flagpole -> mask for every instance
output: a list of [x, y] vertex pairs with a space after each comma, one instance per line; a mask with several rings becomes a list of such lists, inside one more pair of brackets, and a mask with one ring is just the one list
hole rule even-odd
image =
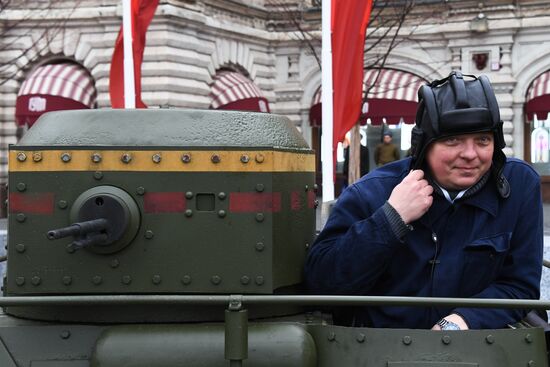
[[323, 0], [322, 3], [322, 134], [321, 138], [322, 184], [322, 197], [323, 203], [334, 200], [334, 178], [333, 145], [333, 94], [332, 71], [332, 43], [331, 20], [331, 0]]
[[129, 108], [131, 109], [135, 108], [135, 91], [134, 70], [133, 47], [132, 17], [131, 6], [132, 0], [123, 0], [123, 33], [124, 67], [124, 100], [125, 108]]

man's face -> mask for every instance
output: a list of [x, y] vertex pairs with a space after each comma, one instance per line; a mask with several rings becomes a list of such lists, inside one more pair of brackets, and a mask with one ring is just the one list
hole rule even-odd
[[384, 143], [387, 144], [391, 143], [392, 139], [392, 137], [388, 135], [384, 135], [383, 140]]
[[494, 137], [492, 132], [480, 133], [458, 135], [441, 139], [431, 144], [426, 155], [426, 159], [433, 175], [438, 184], [447, 189], [454, 190], [463, 190], [473, 185], [489, 170], [491, 166], [494, 147]]

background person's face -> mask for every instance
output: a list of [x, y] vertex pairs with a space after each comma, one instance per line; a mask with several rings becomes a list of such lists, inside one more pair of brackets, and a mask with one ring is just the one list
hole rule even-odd
[[454, 190], [463, 190], [475, 184], [491, 167], [494, 148], [494, 138], [493, 133], [489, 132], [479, 133], [459, 135], [441, 139], [431, 144], [427, 153], [426, 159], [433, 175], [438, 184], [447, 189]]
[[383, 138], [384, 143], [388, 144], [391, 143], [392, 139], [392, 137], [388, 135], [384, 135]]

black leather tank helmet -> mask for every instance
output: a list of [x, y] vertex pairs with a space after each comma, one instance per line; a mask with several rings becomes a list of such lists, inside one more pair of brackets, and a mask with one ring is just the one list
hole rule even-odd
[[505, 144], [498, 104], [494, 92], [488, 79], [485, 75], [477, 77], [471, 75], [464, 76], [459, 71], [453, 71], [447, 78], [436, 80], [427, 85], [423, 85], [418, 92], [419, 102], [416, 117], [416, 124], [412, 131], [411, 154], [413, 159], [412, 168], [417, 170], [423, 166], [428, 146], [433, 142], [442, 138], [455, 135], [490, 131], [494, 132], [494, 140], [495, 144], [491, 172], [496, 182], [499, 194], [504, 198], [508, 197], [510, 193], [510, 187], [502, 172], [506, 161], [506, 157], [502, 150]]

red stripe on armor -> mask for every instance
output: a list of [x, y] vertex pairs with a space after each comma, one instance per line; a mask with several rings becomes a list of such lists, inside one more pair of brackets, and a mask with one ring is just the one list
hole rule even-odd
[[294, 211], [300, 211], [302, 208], [302, 199], [299, 191], [295, 191], [291, 192], [291, 198], [290, 202], [291, 210]]
[[235, 192], [230, 194], [229, 210], [232, 212], [281, 212], [281, 193], [279, 192], [274, 193], [256, 192]]
[[9, 211], [12, 213], [19, 212], [33, 214], [52, 214], [54, 210], [54, 193], [16, 193], [9, 193]]
[[153, 192], [144, 194], [144, 212], [153, 214], [160, 213], [172, 213], [181, 212], [185, 211], [186, 207], [186, 200], [183, 192]]
[[316, 193], [312, 190], [309, 190], [307, 194], [308, 198], [307, 202], [308, 204], [308, 208], [312, 209], [315, 208]]

